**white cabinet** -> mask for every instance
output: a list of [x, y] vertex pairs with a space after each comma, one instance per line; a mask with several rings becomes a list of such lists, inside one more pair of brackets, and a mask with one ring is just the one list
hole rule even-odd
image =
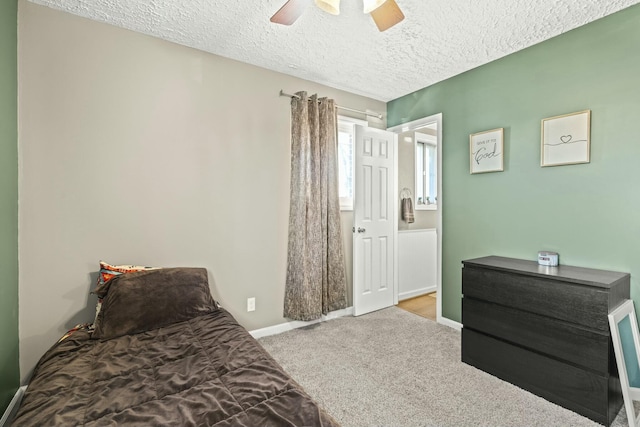
[[423, 229], [421, 230], [403, 230], [398, 232], [398, 252], [399, 286], [398, 299], [402, 300], [414, 297], [423, 294], [436, 291], [437, 264], [437, 238], [436, 229]]

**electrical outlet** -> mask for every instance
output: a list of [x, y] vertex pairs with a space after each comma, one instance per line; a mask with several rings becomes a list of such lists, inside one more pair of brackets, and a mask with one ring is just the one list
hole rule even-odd
[[252, 297], [247, 299], [247, 311], [250, 312], [255, 311], [255, 297]]

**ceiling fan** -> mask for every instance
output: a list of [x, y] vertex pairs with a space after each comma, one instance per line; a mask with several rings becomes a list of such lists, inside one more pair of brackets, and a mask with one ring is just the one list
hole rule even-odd
[[[400, 22], [404, 19], [404, 15], [398, 6], [395, 0], [363, 0], [364, 7], [363, 12], [371, 15], [380, 32], [390, 28]], [[271, 17], [270, 21], [276, 23], [284, 25], [291, 25], [299, 18], [311, 2], [311, 0], [289, 0]], [[315, 4], [324, 11], [334, 15], [339, 15], [340, 0], [315, 0]]]

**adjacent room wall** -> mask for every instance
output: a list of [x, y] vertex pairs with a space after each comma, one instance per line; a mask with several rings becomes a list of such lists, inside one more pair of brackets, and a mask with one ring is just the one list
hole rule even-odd
[[[208, 268], [213, 294], [250, 330], [286, 322], [282, 316], [288, 231], [290, 163], [290, 100], [277, 96], [280, 89], [290, 93], [302, 90], [335, 98], [338, 105], [385, 112], [384, 103], [56, 11], [21, 0], [19, 14], [21, 211], [20, 337], [22, 377], [27, 376], [40, 356], [65, 331], [76, 323], [91, 322], [95, 297], [91, 295], [99, 260], [155, 266], [202, 266]], [[351, 252], [351, 211], [343, 215], [346, 252]], [[256, 312], [246, 313], [246, 298], [256, 297]], [[385, 129], [384, 120], [370, 123]]]
[[18, 295], [18, 203], [17, 102], [17, 0], [5, 0], [0, 3], [0, 415], [6, 409], [19, 385]]
[[[539, 250], [558, 251], [563, 264], [631, 272], [631, 293], [637, 305], [640, 301], [638, 277], [640, 273], [640, 192], [636, 187], [640, 179], [640, 140], [637, 123], [640, 116], [640, 57], [635, 53], [640, 45], [640, 6], [633, 7], [504, 58], [390, 102], [388, 106], [388, 121], [391, 126], [443, 112], [443, 316], [460, 322], [461, 302], [461, 261], [468, 258], [495, 255], [535, 260]], [[591, 164], [540, 168], [540, 121], [544, 118], [586, 109], [592, 110], [591, 139]], [[505, 172], [469, 175], [469, 134], [499, 127], [505, 128]]]

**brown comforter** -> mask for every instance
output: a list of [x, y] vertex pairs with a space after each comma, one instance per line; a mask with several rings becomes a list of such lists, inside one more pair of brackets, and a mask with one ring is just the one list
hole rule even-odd
[[283, 370], [229, 313], [221, 309], [212, 313], [154, 330], [107, 340], [90, 339], [88, 332], [78, 331], [48, 351], [39, 363], [12, 426], [153, 426], [338, 426], [336, 422], [321, 409]]

